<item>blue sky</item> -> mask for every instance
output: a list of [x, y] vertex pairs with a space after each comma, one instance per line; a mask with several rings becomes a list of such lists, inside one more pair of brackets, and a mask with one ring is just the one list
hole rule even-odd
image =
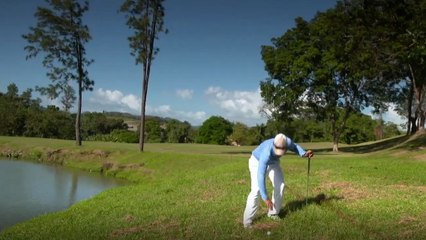
[[[165, 10], [165, 27], [169, 30], [168, 34], [162, 34], [156, 44], [161, 50], [153, 62], [150, 79], [147, 103], [147, 114], [173, 118], [199, 125], [210, 116], [219, 115], [233, 122], [241, 122], [251, 126], [267, 121], [258, 111], [262, 102], [259, 91], [259, 82], [268, 77], [260, 53], [261, 45], [271, 45], [271, 38], [280, 36], [288, 29], [294, 26], [294, 19], [299, 16], [308, 20], [312, 18], [317, 11], [323, 11], [334, 6], [337, 0], [166, 0], [164, 4]], [[117, 12], [123, 0], [91, 0], [89, 9], [84, 18], [84, 23], [88, 26], [93, 39], [86, 45], [87, 57], [96, 60], [88, 69], [90, 78], [95, 81], [94, 91], [83, 93], [83, 111], [116, 111], [140, 114], [140, 106], [142, 74], [142, 65], [135, 65], [135, 60], [130, 54], [127, 38], [132, 32], [127, 28], [123, 14]], [[0, 5], [0, 30], [2, 34], [0, 38], [0, 91], [4, 92], [10, 83], [15, 83], [20, 91], [37, 86], [47, 86], [50, 82], [41, 63], [43, 57], [26, 61], [24, 49], [26, 43], [21, 35], [29, 32], [29, 27], [37, 24], [34, 16], [37, 6], [45, 6], [44, 0], [1, 0]], [[398, 121], [399, 117], [390, 111], [385, 117], [390, 121]], [[60, 101], [50, 101], [41, 97], [44, 104], [55, 104]]]

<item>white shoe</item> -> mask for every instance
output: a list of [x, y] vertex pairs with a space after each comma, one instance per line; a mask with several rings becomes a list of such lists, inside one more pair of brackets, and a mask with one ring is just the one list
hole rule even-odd
[[252, 227], [251, 223], [246, 223], [248, 224], [244, 224], [244, 228], [247, 229], [251, 229]]

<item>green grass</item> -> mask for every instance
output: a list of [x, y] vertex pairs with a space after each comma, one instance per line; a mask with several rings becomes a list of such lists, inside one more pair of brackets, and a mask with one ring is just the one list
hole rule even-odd
[[[286, 179], [286, 192], [280, 222], [272, 221], [265, 217], [265, 205], [261, 206], [253, 229], [245, 230], [242, 226], [242, 217], [250, 182], [247, 163], [252, 147], [237, 147], [189, 144], [146, 144], [144, 153], [138, 152], [137, 145], [113, 143], [84, 142], [82, 147], [75, 147], [73, 141], [41, 139], [0, 137], [0, 154], [12, 151], [19, 151], [22, 158], [45, 162], [54, 162], [70, 167], [81, 168], [131, 180], [134, 184], [107, 190], [90, 199], [78, 203], [63, 211], [44, 215], [8, 228], [0, 233], [0, 239], [263, 239], [267, 238], [282, 239], [426, 239], [426, 151], [426, 134], [400, 145], [400, 140], [383, 141], [384, 148], [379, 142], [354, 146], [343, 146], [339, 154], [328, 152], [326, 144], [300, 144], [306, 148], [319, 149], [312, 161], [308, 205], [305, 205], [307, 162], [291, 153], [283, 157], [281, 163]], [[265, 235], [270, 230], [271, 236]]]

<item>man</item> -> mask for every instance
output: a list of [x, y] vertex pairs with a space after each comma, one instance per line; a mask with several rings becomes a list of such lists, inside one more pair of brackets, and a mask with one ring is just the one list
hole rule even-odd
[[[282, 170], [280, 166], [280, 157], [284, 155], [288, 149], [303, 157], [312, 157], [314, 153], [310, 150], [306, 151], [301, 147], [286, 136], [281, 133], [272, 138], [264, 141], [253, 151], [249, 161], [249, 167], [251, 179], [251, 191], [248, 196], [243, 218], [243, 223], [245, 228], [250, 228], [256, 213], [259, 206], [259, 194], [265, 203], [268, 209], [268, 216], [273, 219], [279, 219], [278, 215], [280, 211], [282, 203], [284, 191], [284, 179]], [[272, 198], [269, 198], [267, 193], [265, 179], [267, 174], [272, 183], [273, 187]]]

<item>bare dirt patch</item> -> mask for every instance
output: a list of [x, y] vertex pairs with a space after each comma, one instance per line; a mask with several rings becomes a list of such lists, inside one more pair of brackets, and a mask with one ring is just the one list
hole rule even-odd
[[236, 184], [241, 185], [247, 185], [248, 183], [248, 181], [243, 179], [239, 179], [241, 180], [237, 180], [236, 183]]
[[169, 220], [163, 219], [159, 219], [147, 224], [131, 227], [114, 230], [110, 235], [110, 238], [120, 238], [127, 235], [137, 234], [138, 233], [145, 232], [158, 233], [162, 235], [167, 235], [167, 233], [171, 233], [176, 232], [177, 228], [178, 230], [180, 226], [180, 224], [178, 221], [174, 220]]
[[414, 158], [415, 160], [423, 162], [426, 162], [426, 154], [419, 154], [421, 155], [416, 155]]
[[128, 214], [124, 216], [123, 219], [125, 222], [132, 222], [137, 218], [135, 216]]
[[397, 184], [395, 185], [391, 185], [392, 188], [403, 190], [412, 191], [417, 191], [421, 192], [426, 193], [426, 186], [414, 186], [403, 184]]
[[4, 156], [8, 158], [15, 158], [17, 159], [21, 157], [23, 153], [20, 150], [16, 150], [10, 149], [6, 147], [0, 146], [0, 156]]
[[399, 157], [401, 156], [404, 157], [410, 156], [408, 157], [413, 160], [422, 162], [426, 162], [426, 154], [415, 153], [407, 151], [397, 151], [392, 153], [392, 156]]
[[141, 232], [143, 231], [144, 227], [140, 226], [135, 226], [137, 227], [133, 227], [121, 229], [115, 230], [111, 233], [111, 237], [113, 238], [117, 238], [122, 236], [136, 233]]
[[416, 233], [420, 232], [424, 232], [426, 229], [426, 211], [425, 213], [419, 216], [414, 217], [416, 216], [405, 215], [401, 216], [401, 217], [398, 223], [404, 230], [399, 233], [399, 239], [410, 239], [414, 237], [415, 237]]
[[331, 176], [331, 171], [329, 170], [324, 170], [322, 171], [318, 171], [316, 174], [321, 177], [327, 178], [327, 177]]
[[200, 197], [201, 202], [211, 202], [216, 201], [221, 198], [220, 197], [224, 195], [223, 190], [219, 189], [207, 188], [208, 189], [203, 192], [202, 193]]
[[320, 186], [319, 190], [333, 191], [337, 190], [338, 192], [338, 197], [340, 197], [347, 201], [353, 201], [367, 198], [371, 196], [371, 193], [366, 188], [358, 186], [356, 186], [349, 182], [328, 182], [330, 183], [325, 183]]
[[134, 163], [130, 164], [120, 164], [118, 167], [119, 169], [124, 170], [132, 170], [139, 169], [143, 168], [145, 164], [143, 163]]
[[267, 222], [265, 223], [257, 223], [253, 225], [253, 228], [259, 230], [270, 230], [278, 227], [279, 226], [279, 222]]
[[398, 151], [396, 151], [391, 154], [391, 155], [396, 157], [403, 156], [407, 155], [408, 151], [402, 150]]

